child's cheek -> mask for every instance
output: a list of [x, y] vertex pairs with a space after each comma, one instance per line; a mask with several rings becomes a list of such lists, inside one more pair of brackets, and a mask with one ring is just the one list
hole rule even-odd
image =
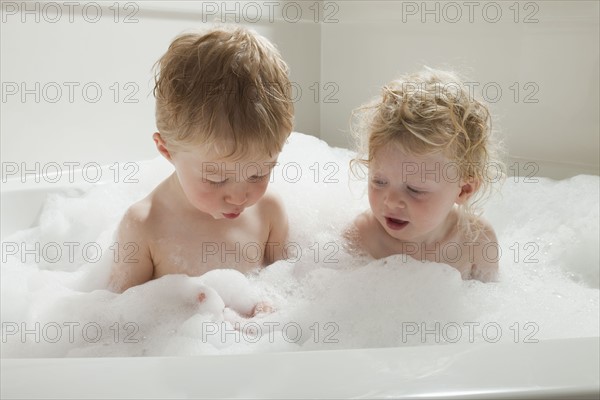
[[368, 191], [368, 196], [370, 205], [372, 209], [375, 209], [378, 205], [381, 199], [381, 192], [375, 189], [370, 185], [369, 184]]
[[269, 182], [270, 181], [266, 180], [264, 182], [256, 183], [252, 190], [252, 196], [254, 201], [256, 201], [262, 197], [265, 193], [268, 187]]
[[209, 183], [204, 183], [197, 186], [193, 189], [193, 197], [197, 203], [205, 203], [210, 202], [210, 200], [218, 196], [218, 188], [212, 188]]
[[447, 214], [439, 204], [433, 204], [429, 202], [425, 202], [416, 202], [412, 208], [413, 212], [417, 217], [421, 221], [428, 226], [435, 227], [443, 222]]

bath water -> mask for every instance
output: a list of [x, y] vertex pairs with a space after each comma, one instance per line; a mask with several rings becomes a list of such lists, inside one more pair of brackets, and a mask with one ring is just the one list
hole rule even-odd
[[[215, 270], [197, 278], [171, 274], [117, 295], [105, 290], [115, 249], [112, 236], [126, 207], [148, 194], [157, 184], [174, 170], [162, 157], [140, 163], [138, 183], [109, 183], [95, 186], [83, 195], [65, 193], [47, 198], [37, 226], [7, 236], [2, 244], [17, 243], [32, 251], [28, 254], [3, 254], [1, 276], [2, 357], [64, 357], [215, 354], [408, 346], [430, 344], [518, 342], [534, 344], [543, 339], [599, 336], [599, 176], [579, 176], [560, 181], [543, 178], [509, 178], [485, 205], [484, 217], [490, 221], [498, 236], [501, 250], [499, 282], [462, 281], [458, 272], [446, 264], [416, 261], [402, 254], [378, 260], [348, 255], [341, 234], [356, 215], [367, 208], [366, 182], [349, 174], [349, 162], [354, 154], [349, 150], [333, 148], [311, 136], [293, 132], [274, 169], [269, 189], [282, 195], [289, 216], [291, 245], [296, 253], [291, 260], [280, 261], [246, 276], [232, 269]], [[250, 308], [259, 301], [268, 301], [276, 311], [246, 319], [233, 310]]]

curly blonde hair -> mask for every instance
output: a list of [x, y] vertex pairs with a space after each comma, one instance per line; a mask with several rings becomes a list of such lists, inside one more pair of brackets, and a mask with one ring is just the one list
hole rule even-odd
[[470, 238], [476, 234], [472, 222], [476, 219], [472, 218], [481, 212], [479, 206], [491, 192], [492, 183], [500, 181], [505, 177], [504, 165], [499, 159], [500, 143], [492, 137], [491, 118], [489, 110], [484, 103], [474, 98], [455, 73], [426, 68], [420, 72], [403, 76], [383, 87], [381, 95], [370, 102], [354, 110], [352, 116], [351, 128], [357, 142], [358, 151], [356, 158], [351, 161], [352, 171], [356, 174], [356, 167], [360, 165], [368, 167], [379, 149], [393, 143], [398, 145], [405, 151], [414, 155], [423, 155], [441, 152], [457, 166], [462, 180], [473, 179], [479, 184], [478, 189], [468, 202], [462, 206], [464, 211], [459, 222]]
[[161, 135], [170, 149], [179, 149], [189, 145], [210, 145], [217, 154], [231, 158], [241, 158], [248, 154], [267, 154], [271, 156], [280, 152], [292, 129], [294, 112], [287, 66], [274, 46], [265, 38], [242, 27], [220, 26], [203, 33], [186, 33], [175, 38], [164, 55], [155, 64], [156, 125]]

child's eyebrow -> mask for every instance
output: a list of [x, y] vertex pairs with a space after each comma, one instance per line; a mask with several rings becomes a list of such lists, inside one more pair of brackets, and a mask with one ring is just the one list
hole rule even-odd
[[203, 176], [216, 176], [223, 177], [227, 175], [235, 174], [239, 173], [240, 174], [263, 175], [271, 172], [274, 167], [278, 164], [278, 161], [274, 161], [262, 162], [254, 162], [243, 166], [239, 163], [234, 163], [233, 166], [227, 166], [223, 163], [219, 163], [213, 162], [203, 163], [201, 167], [196, 168]]
[[425, 175], [423, 174], [416, 174], [414, 175], [410, 175], [406, 177], [405, 182], [408, 184], [414, 185], [418, 186], [420, 184], [425, 185], [431, 183], [435, 183], [439, 182], [439, 177]]

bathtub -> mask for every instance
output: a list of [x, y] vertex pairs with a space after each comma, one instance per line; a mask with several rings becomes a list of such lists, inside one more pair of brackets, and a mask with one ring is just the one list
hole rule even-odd
[[547, 341], [531, 345], [469, 345], [423, 346], [407, 348], [376, 349], [195, 357], [56, 359], [2, 359], [2, 398], [285, 398], [517, 398], [546, 399], [551, 398], [598, 399], [598, 338]]
[[[298, 95], [296, 103], [296, 129], [317, 134], [333, 145], [348, 147], [347, 123], [351, 110], [378, 92], [378, 88], [401, 72], [448, 62], [477, 71], [473, 87], [503, 88], [504, 98], [495, 105], [495, 112], [506, 117], [499, 126], [510, 134], [511, 156], [522, 157], [521, 167], [536, 159], [544, 176], [565, 177], [579, 173], [598, 174], [598, 98], [593, 89], [598, 87], [598, 4], [591, 2], [526, 2], [515, 8], [513, 2], [489, 2], [504, 9], [501, 24], [490, 23], [477, 4], [474, 25], [466, 1], [437, 7], [433, 16], [422, 2], [390, 1], [370, 2], [352, 1], [320, 2], [321, 21], [315, 15], [317, 2], [214, 2], [143, 2], [89, 3], [90, 15], [84, 15], [80, 3], [31, 2], [2, 2], [2, 77], [13, 91], [25, 85], [28, 94], [11, 93], [2, 103], [2, 161], [54, 163], [73, 162], [105, 164], [102, 176], [111, 177], [115, 172], [108, 164], [123, 160], [146, 159], [156, 154], [148, 133], [154, 131], [154, 103], [151, 94], [149, 69], [176, 35], [215, 18], [215, 8], [230, 16], [237, 3], [237, 18], [275, 42], [290, 66]], [[5, 398], [483, 398], [596, 398], [600, 397], [599, 337], [572, 337], [525, 343], [458, 344], [183, 357], [1, 358], [0, 397]], [[66, 192], [78, 196], [93, 186], [87, 182], [54, 183], [52, 178], [28, 185], [15, 178], [1, 183], [1, 240], [12, 233], [35, 225], [48, 194]], [[58, 85], [65, 95], [55, 104], [54, 92], [49, 91], [50, 101], [35, 102], [34, 87], [54, 89]], [[91, 103], [80, 89], [90, 85], [103, 88], [103, 100]], [[271, 10], [259, 24], [245, 11], [260, 3], [263, 11]], [[65, 94], [76, 80], [75, 102]], [[463, 17], [458, 25], [452, 19], [457, 6]], [[581, 71], [566, 82], [564, 71]], [[535, 18], [535, 23], [517, 24], [511, 21]], [[294, 13], [300, 4], [302, 19], [297, 21]], [[563, 56], [556, 58], [556, 43], [560, 44]], [[46, 132], [62, 132], [60, 140]], [[104, 18], [95, 20], [98, 7]], [[389, 51], [402, 45], [406, 51]], [[351, 48], [365, 52], [361, 58]], [[290, 5], [290, 19], [283, 13]]]
[[[541, 340], [537, 343], [505, 343], [424, 345], [407, 347], [285, 352], [187, 357], [23, 358], [1, 358], [1, 398], [431, 398], [598, 398], [600, 391], [599, 367], [600, 339], [596, 337]], [[66, 185], [47, 183], [25, 183], [13, 178], [2, 185], [2, 237], [35, 224], [44, 200], [50, 193], [65, 192], [76, 195], [84, 192], [93, 185], [76, 182]]]

